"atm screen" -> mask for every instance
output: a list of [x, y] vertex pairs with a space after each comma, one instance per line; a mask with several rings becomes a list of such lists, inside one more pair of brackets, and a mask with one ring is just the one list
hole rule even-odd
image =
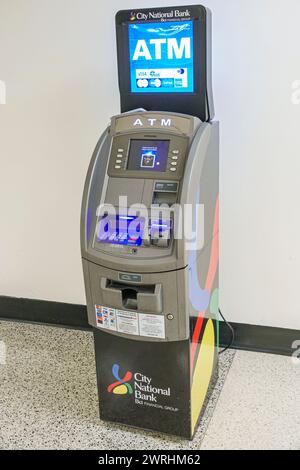
[[193, 21], [187, 21], [175, 21], [155, 23], [137, 23], [128, 25], [130, 64], [131, 93], [194, 93], [194, 66]]
[[157, 141], [153, 140], [131, 140], [127, 169], [134, 171], [150, 171], [165, 172], [167, 165], [170, 142], [169, 140], [161, 140]]

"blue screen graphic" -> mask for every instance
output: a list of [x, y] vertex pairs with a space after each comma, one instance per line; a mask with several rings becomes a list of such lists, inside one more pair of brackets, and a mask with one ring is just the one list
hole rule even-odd
[[179, 21], [177, 22], [154, 23], [132, 24], [128, 25], [129, 43], [131, 92], [136, 93], [194, 93], [194, 58], [193, 35], [193, 21]]
[[144, 226], [145, 222], [143, 218], [135, 216], [106, 215], [99, 220], [97, 228], [97, 235], [96, 239], [97, 243], [104, 243], [121, 245], [132, 246], [141, 246], [142, 243]]

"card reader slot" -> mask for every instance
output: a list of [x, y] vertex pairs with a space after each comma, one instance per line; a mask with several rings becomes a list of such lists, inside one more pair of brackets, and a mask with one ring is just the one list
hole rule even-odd
[[139, 312], [156, 313], [162, 313], [162, 287], [160, 284], [146, 285], [142, 285], [128, 284], [105, 278], [102, 278], [100, 282], [102, 294], [104, 304], [115, 308], [133, 310], [138, 310]]

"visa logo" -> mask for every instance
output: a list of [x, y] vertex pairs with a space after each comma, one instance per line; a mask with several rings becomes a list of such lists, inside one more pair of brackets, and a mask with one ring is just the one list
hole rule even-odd
[[187, 37], [185, 38], [181, 38], [179, 43], [176, 38], [160, 39], [153, 39], [149, 40], [149, 44], [147, 44], [146, 40], [138, 40], [136, 46], [132, 59], [134, 62], [140, 59], [149, 60], [161, 60], [164, 52], [164, 59], [166, 52], [168, 60], [177, 59], [191, 59], [191, 38]]

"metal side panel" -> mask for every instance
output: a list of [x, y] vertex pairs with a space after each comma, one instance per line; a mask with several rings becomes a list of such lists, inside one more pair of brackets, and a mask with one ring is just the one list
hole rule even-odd
[[107, 166], [110, 149], [111, 141], [108, 127], [99, 139], [91, 160], [86, 177], [83, 195], [81, 211], [81, 250], [84, 258], [88, 252], [88, 248], [91, 244], [93, 237], [95, 228], [97, 207], [98, 207], [105, 193], [105, 189], [107, 182]]
[[[192, 208], [192, 220], [186, 220], [188, 213], [184, 210], [183, 213], [183, 219], [182, 230], [186, 227], [194, 227], [194, 232], [196, 229], [196, 206], [200, 201], [199, 200], [200, 182], [204, 164], [206, 160], [211, 137], [211, 124], [203, 123], [200, 127], [194, 139], [191, 147], [186, 165], [184, 177], [182, 184], [182, 189], [180, 198], [180, 202], [182, 209]], [[187, 266], [188, 262], [187, 243], [186, 235], [184, 232], [184, 237], [178, 241], [178, 251], [177, 255], [182, 265]], [[201, 228], [197, 227], [197, 233]], [[192, 243], [190, 249], [193, 249]]]

